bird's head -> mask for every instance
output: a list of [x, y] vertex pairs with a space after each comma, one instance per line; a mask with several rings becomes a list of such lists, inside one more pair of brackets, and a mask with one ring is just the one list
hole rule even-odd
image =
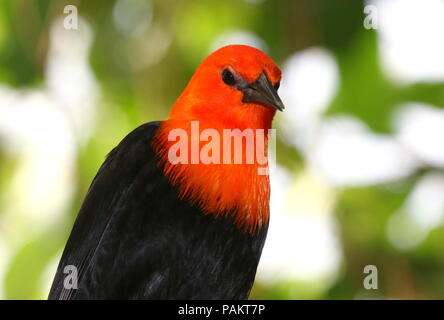
[[271, 127], [271, 122], [277, 110], [283, 111], [284, 106], [277, 93], [281, 77], [281, 71], [269, 57], [258, 49], [243, 45], [230, 45], [216, 51], [206, 58], [198, 68], [184, 91], [175, 104], [168, 119], [181, 120], [198, 120], [202, 122], [213, 123], [217, 121], [219, 125], [229, 128], [261, 128], [266, 129]]
[[[243, 166], [232, 162], [237, 153], [244, 160], [250, 155], [258, 154], [257, 150], [262, 149], [266, 153], [268, 135], [262, 136], [267, 140], [262, 144], [255, 145], [257, 139], [242, 139], [242, 133], [236, 135], [241, 138], [241, 144], [234, 143], [226, 149], [225, 143], [218, 143], [219, 139], [212, 137], [211, 142], [199, 135], [193, 134], [192, 123], [198, 122], [203, 135], [203, 129], [213, 129], [219, 133], [218, 137], [224, 137], [225, 128], [244, 132], [250, 128], [254, 135], [258, 129], [266, 130], [270, 129], [276, 110], [283, 110], [284, 106], [277, 93], [281, 77], [281, 72], [274, 62], [264, 53], [252, 47], [241, 45], [232, 45], [221, 48], [206, 58], [196, 71], [184, 91], [174, 105], [167, 120], [162, 122], [161, 128], [156, 135], [153, 145], [161, 161], [159, 163], [172, 186], [177, 187], [181, 198], [186, 199], [205, 213], [210, 213], [218, 216], [234, 213], [236, 225], [250, 231], [256, 230], [268, 222], [270, 190], [268, 176], [258, 174], [259, 164], [257, 160], [252, 163], [242, 162]], [[215, 157], [210, 164], [201, 162], [192, 163], [193, 146], [197, 141], [197, 155], [207, 154]], [[187, 133], [184, 141], [176, 142], [176, 135], [171, 140], [169, 135], [179, 129]], [[177, 155], [177, 145], [191, 146], [191, 152], [186, 151]], [[177, 163], [173, 161], [183, 156], [185, 163]], [[231, 150], [227, 157], [231, 161], [225, 162], [225, 150]], [[250, 146], [256, 147], [256, 152], [251, 152]], [[207, 151], [210, 145], [211, 152]]]

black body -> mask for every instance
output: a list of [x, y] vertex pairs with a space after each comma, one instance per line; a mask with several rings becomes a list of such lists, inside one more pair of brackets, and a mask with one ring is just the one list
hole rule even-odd
[[[235, 226], [231, 217], [221, 218], [202, 214], [199, 209], [178, 198], [177, 191], [169, 183], [159, 167], [151, 143], [152, 139], [159, 127], [158, 121], [142, 125], [133, 131], [110, 153], [94, 179], [81, 208], [64, 251], [48, 299], [247, 299], [251, 289], [267, 231], [266, 227], [255, 234], [246, 233]], [[67, 275], [63, 273], [65, 265], [74, 265], [78, 270], [78, 289], [64, 289], [64, 280]]]

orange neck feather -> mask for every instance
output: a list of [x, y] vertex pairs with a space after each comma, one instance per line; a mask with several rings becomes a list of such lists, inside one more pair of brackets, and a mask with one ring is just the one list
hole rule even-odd
[[[169, 161], [168, 154], [170, 147], [177, 141], [168, 141], [168, 135], [171, 130], [180, 128], [185, 130], [191, 138], [190, 120], [170, 120], [163, 121], [152, 145], [161, 160], [160, 165], [169, 181], [178, 190], [180, 199], [185, 199], [198, 208], [205, 214], [212, 214], [218, 217], [233, 214], [235, 224], [240, 228], [248, 232], [255, 232], [268, 223], [270, 190], [268, 175], [258, 175], [259, 166], [264, 167], [255, 160], [253, 164], [246, 164], [244, 160], [241, 164], [233, 164], [219, 163], [203, 164], [200, 160], [198, 164], [192, 164], [190, 160], [187, 164], [173, 164]], [[223, 131], [226, 127], [205, 124], [200, 121], [200, 133], [205, 128], [211, 127], [219, 132], [219, 136], [223, 137]], [[243, 139], [242, 148], [245, 156], [246, 139]], [[209, 142], [200, 142], [199, 150]], [[264, 153], [266, 157], [266, 140]], [[223, 144], [221, 140], [221, 150]], [[222, 155], [222, 149], [219, 154]]]
[[[238, 71], [247, 82], [252, 83], [264, 72], [274, 85], [281, 79], [281, 71], [268, 56], [256, 49], [246, 46], [234, 45], [222, 48], [213, 53], [199, 66], [185, 89], [174, 105], [167, 120], [163, 122], [153, 142], [153, 146], [161, 160], [160, 164], [165, 175], [173, 186], [179, 191], [179, 196], [201, 209], [204, 214], [212, 214], [217, 217], [233, 214], [235, 224], [244, 231], [253, 232], [267, 225], [269, 217], [269, 206], [270, 188], [268, 175], [258, 175], [259, 165], [256, 155], [252, 164], [228, 164], [224, 163], [220, 164], [191, 164], [171, 164], [168, 155], [175, 141], [169, 141], [168, 136], [171, 130], [182, 128], [191, 139], [191, 121], [199, 121], [200, 131], [209, 128], [216, 130], [222, 138], [224, 129], [252, 130], [257, 135], [256, 129], [269, 130], [276, 110], [261, 104], [243, 102], [243, 93], [235, 88], [224, 83], [221, 78], [221, 71], [229, 66]], [[243, 139], [241, 155], [246, 155], [247, 139]], [[265, 139], [262, 151], [266, 157], [267, 138]], [[204, 147], [209, 142], [198, 142], [199, 148]], [[220, 142], [220, 149], [224, 148]], [[223, 150], [219, 150], [221, 156]]]

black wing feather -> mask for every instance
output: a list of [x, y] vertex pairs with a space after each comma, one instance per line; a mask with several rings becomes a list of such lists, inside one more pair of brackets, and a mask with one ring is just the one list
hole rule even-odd
[[80, 279], [90, 264], [91, 258], [99, 247], [100, 242], [113, 215], [119, 212], [125, 198], [136, 178], [138, 172], [145, 163], [153, 162], [153, 153], [149, 143], [160, 123], [152, 122], [139, 127], [132, 132], [115, 148], [109, 153], [105, 161], [100, 168], [89, 189], [79, 213], [61, 259], [49, 296], [50, 299], [67, 299], [75, 297], [82, 290], [66, 290], [63, 286], [63, 281], [66, 275], [62, 270], [67, 265], [74, 265], [78, 270], [78, 275]]
[[[151, 142], [159, 127], [159, 122], [152, 122], [140, 126], [123, 139], [121, 143], [110, 153], [94, 179], [83, 203], [64, 251], [48, 299], [245, 299], [249, 295], [264, 242], [267, 228], [254, 235], [243, 232], [233, 225], [232, 217], [216, 219], [211, 215], [203, 215], [199, 209], [178, 198], [177, 191], [169, 183], [158, 166], [158, 160], [151, 146]], [[66, 275], [63, 271], [66, 265], [74, 265], [78, 271], [78, 289], [65, 289], [63, 283]]]

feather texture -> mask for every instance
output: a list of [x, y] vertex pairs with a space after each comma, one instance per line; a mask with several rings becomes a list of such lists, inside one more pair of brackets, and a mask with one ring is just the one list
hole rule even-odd
[[[199, 208], [178, 197], [178, 191], [170, 185], [159, 166], [158, 159], [151, 145], [160, 123], [151, 122], [134, 130], [110, 153], [94, 179], [82, 206], [64, 251], [48, 299], [246, 299], [251, 289], [267, 231], [266, 226], [254, 235], [244, 232], [235, 226], [233, 213], [223, 217], [202, 214]], [[65, 289], [63, 284], [65, 276], [63, 270], [66, 265], [73, 265], [78, 268], [78, 289]]]

